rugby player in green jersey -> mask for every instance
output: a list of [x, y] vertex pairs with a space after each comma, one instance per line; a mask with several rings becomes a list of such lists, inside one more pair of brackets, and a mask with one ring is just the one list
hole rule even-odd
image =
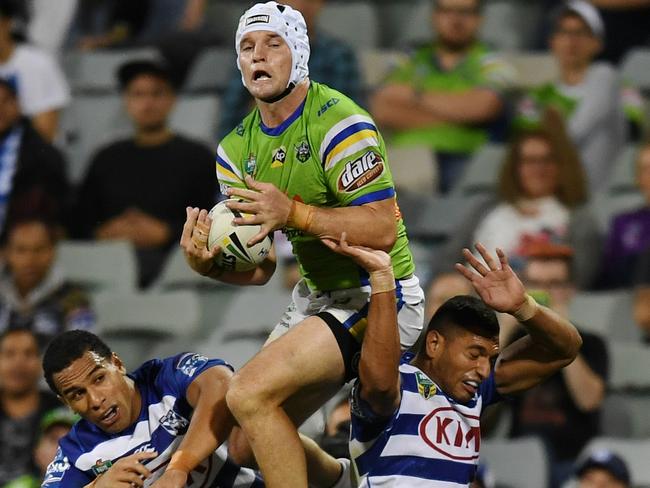
[[[234, 219], [238, 225], [260, 224], [263, 231], [248, 243], [253, 244], [279, 228], [287, 234], [301, 268], [302, 279], [293, 291], [292, 303], [272, 333], [266, 346], [235, 375], [227, 396], [228, 404], [240, 425], [270, 488], [307, 488], [307, 466], [311, 481], [325, 478], [324, 469], [315, 469], [310, 456], [308, 463], [296, 429], [346, 382], [357, 376], [357, 365], [367, 315], [370, 290], [367, 273], [348, 258], [330, 250], [321, 239], [337, 239], [344, 231], [352, 244], [384, 250], [390, 254], [396, 279], [398, 317], [402, 349], [410, 348], [418, 338], [423, 322], [423, 294], [417, 279], [405, 229], [397, 204], [383, 140], [370, 116], [343, 94], [308, 79], [309, 40], [302, 15], [288, 6], [270, 2], [253, 6], [241, 18], [236, 37], [237, 60], [244, 84], [256, 100], [256, 108], [220, 143], [217, 153], [217, 173], [223, 194], [246, 201], [230, 203], [230, 208], [255, 215], [251, 220]], [[208, 251], [205, 246], [210, 223], [205, 209], [189, 209], [181, 243], [191, 267], [199, 273], [231, 284], [260, 285], [267, 282], [276, 268], [274, 254], [253, 271], [238, 273], [217, 267], [213, 259], [219, 250]], [[249, 446], [233, 441], [230, 453], [241, 463]]]

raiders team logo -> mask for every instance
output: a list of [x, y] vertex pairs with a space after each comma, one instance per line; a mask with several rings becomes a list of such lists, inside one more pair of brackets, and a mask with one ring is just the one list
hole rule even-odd
[[430, 397], [435, 395], [437, 391], [436, 385], [425, 375], [420, 372], [416, 372], [416, 380], [418, 388], [419, 393], [423, 398], [428, 400]]
[[339, 191], [354, 192], [379, 177], [384, 172], [384, 164], [380, 155], [373, 151], [367, 151], [364, 155], [357, 159], [346, 164], [338, 180], [338, 187]]
[[311, 152], [310, 147], [307, 141], [303, 140], [295, 146], [296, 159], [302, 163], [305, 163], [311, 156]]
[[283, 166], [286, 160], [286, 156], [287, 154], [285, 146], [281, 146], [273, 151], [271, 168], [278, 168]]

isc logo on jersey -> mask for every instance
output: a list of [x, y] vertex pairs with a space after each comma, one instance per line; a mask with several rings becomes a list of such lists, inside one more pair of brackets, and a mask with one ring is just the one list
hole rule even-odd
[[353, 192], [376, 179], [384, 172], [384, 164], [380, 155], [373, 151], [367, 151], [364, 155], [357, 159], [346, 164], [339, 178], [338, 183], [339, 191]]
[[434, 410], [421, 421], [419, 428], [420, 435], [426, 444], [445, 457], [457, 461], [473, 461], [479, 458], [480, 444], [480, 417], [462, 413], [450, 407], [442, 407]]

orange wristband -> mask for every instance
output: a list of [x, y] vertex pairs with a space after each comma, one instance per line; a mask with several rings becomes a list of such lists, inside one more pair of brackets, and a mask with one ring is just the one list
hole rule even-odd
[[369, 276], [369, 279], [371, 287], [371, 294], [375, 294], [392, 291], [396, 289], [396, 285], [393, 271], [392, 267], [381, 270], [372, 272]]
[[306, 232], [310, 232], [314, 211], [314, 207], [297, 201], [293, 200], [288, 218], [287, 219], [287, 226], [295, 229], [302, 230]]
[[177, 450], [172, 456], [169, 464], [166, 469], [169, 470], [178, 470], [182, 471], [186, 473], [190, 473], [194, 469], [200, 464], [200, 460], [192, 454], [186, 451], [181, 450]]

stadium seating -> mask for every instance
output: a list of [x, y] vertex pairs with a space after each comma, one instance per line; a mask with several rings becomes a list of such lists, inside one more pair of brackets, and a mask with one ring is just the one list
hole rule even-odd
[[609, 393], [605, 399], [601, 409], [601, 435], [608, 437], [635, 438], [646, 438], [650, 437], [650, 415], [647, 414], [650, 409], [650, 394], [647, 392], [624, 392], [622, 393]]
[[538, 32], [542, 14], [539, 2], [529, 2], [518, 0], [496, 0], [486, 3], [484, 10], [484, 21], [481, 33], [481, 38], [496, 49], [503, 51], [519, 51], [529, 48], [533, 43]]
[[506, 61], [510, 63], [517, 73], [516, 82], [516, 87], [522, 89], [529, 89], [558, 78], [558, 70], [556, 62], [552, 55], [548, 53], [530, 52], [507, 52], [501, 53]]
[[397, 147], [393, 146], [387, 148], [388, 159], [391, 171], [395, 184], [398, 189], [403, 188], [413, 193], [425, 195], [432, 195], [437, 185], [437, 166], [434, 153], [430, 148], [422, 146], [413, 146]]
[[169, 254], [160, 275], [150, 287], [155, 290], [166, 290], [168, 291], [177, 289], [192, 288], [200, 289], [204, 288], [211, 289], [220, 286], [220, 282], [200, 275], [192, 270], [189, 266], [180, 247], [175, 247]]
[[650, 48], [637, 47], [629, 51], [623, 60], [621, 66], [622, 75], [624, 79], [638, 87], [645, 93], [650, 92]]
[[650, 485], [650, 463], [648, 462], [650, 450], [650, 439], [637, 440], [633, 440], [617, 438], [608, 438], [603, 437], [592, 440], [584, 449], [581, 458], [598, 449], [608, 449], [616, 453], [626, 461], [632, 477], [632, 486], [637, 486], [641, 487]]
[[193, 138], [216, 150], [216, 137], [220, 99], [214, 96], [206, 95], [184, 95], [179, 98], [176, 106], [171, 116], [170, 123], [171, 127], [177, 132], [188, 137]]
[[105, 51], [80, 52], [69, 55], [68, 59], [64, 66], [69, 70], [67, 74], [72, 83], [73, 92], [98, 92], [102, 93], [113, 92], [117, 89], [116, 71], [121, 65], [130, 60], [153, 59], [154, 60], [162, 58], [157, 50], [150, 48], [115, 50]]
[[455, 195], [470, 195], [482, 193], [493, 194], [497, 188], [499, 172], [504, 161], [506, 150], [505, 146], [494, 144], [488, 144], [478, 150], [467, 165], [465, 171], [453, 192]]
[[404, 60], [408, 57], [404, 53], [399, 51], [391, 50], [361, 49], [356, 52], [359, 60], [363, 81], [362, 79], [364, 89], [368, 91], [377, 87], [385, 80], [386, 76]]
[[198, 294], [187, 290], [171, 292], [125, 293], [100, 293], [94, 296], [94, 305], [98, 319], [98, 329], [104, 336], [121, 335], [150, 335], [154, 337], [166, 337], [191, 336], [197, 333], [199, 329], [200, 313]]
[[374, 7], [366, 2], [351, 1], [338, 3], [336, 2], [326, 3], [318, 19], [318, 28], [347, 43], [354, 48], [374, 48], [379, 46], [379, 32], [378, 21]]
[[620, 311], [618, 303], [627, 297], [626, 292], [583, 292], [576, 295], [573, 299], [570, 305], [569, 314], [570, 319], [574, 323], [582, 330], [595, 333], [607, 337], [614, 328], [620, 326], [620, 318], [615, 315]]
[[613, 389], [617, 390], [634, 389], [644, 389], [650, 392], [650, 353], [647, 347], [636, 343], [627, 343], [612, 341], [609, 345], [609, 349], [611, 361], [611, 372], [609, 382], [609, 386]]
[[215, 48], [208, 48], [199, 54], [193, 64], [188, 74], [184, 87], [184, 91], [190, 92], [211, 93], [224, 91], [232, 75], [235, 68], [235, 61], [236, 55], [234, 49], [229, 47], [225, 48]]
[[590, 203], [592, 213], [596, 218], [599, 226], [603, 234], [607, 232], [612, 218], [621, 213], [633, 210], [645, 204], [645, 200], [641, 194], [637, 192], [629, 192], [610, 196], [605, 193], [598, 193], [593, 196]]
[[539, 488], [547, 488], [548, 470], [547, 466], [548, 462], [542, 442], [536, 438], [523, 438], [519, 439], [486, 440], [481, 443], [481, 459], [484, 459], [494, 473], [498, 485], [502, 484], [514, 487]]
[[636, 145], [627, 145], [621, 152], [616, 160], [614, 167], [611, 173], [609, 188], [609, 193], [614, 194], [637, 192], [636, 180], [636, 159], [638, 151]]
[[62, 241], [58, 247], [58, 264], [63, 268], [67, 279], [84, 287], [91, 292], [107, 291], [128, 293], [135, 290], [137, 281], [137, 268], [134, 251], [131, 244], [125, 241], [104, 241], [100, 242], [90, 241]]

